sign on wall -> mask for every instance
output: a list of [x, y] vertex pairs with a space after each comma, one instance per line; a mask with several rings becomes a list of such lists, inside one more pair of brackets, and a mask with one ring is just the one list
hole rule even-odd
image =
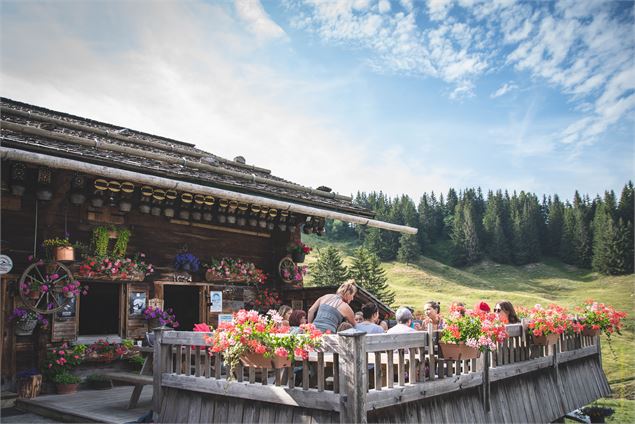
[[13, 263], [11, 258], [9, 256], [5, 255], [0, 255], [0, 275], [6, 274], [10, 272], [13, 267]]
[[211, 291], [210, 294], [210, 312], [222, 312], [223, 310], [223, 293], [220, 291]]

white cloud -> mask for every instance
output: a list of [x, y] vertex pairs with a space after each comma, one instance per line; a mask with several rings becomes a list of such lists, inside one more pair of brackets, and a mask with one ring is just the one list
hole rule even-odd
[[504, 95], [509, 92], [518, 88], [518, 86], [512, 81], [504, 83], [501, 87], [500, 87], [493, 93], [490, 96], [490, 98], [496, 98]]
[[429, 0], [427, 3], [428, 9], [428, 13], [429, 17], [433, 20], [438, 21], [445, 19], [450, 8], [452, 4], [452, 0]]
[[265, 41], [271, 39], [286, 38], [285, 31], [269, 17], [259, 0], [234, 0], [236, 10], [238, 15], [248, 26], [251, 31], [261, 39]]

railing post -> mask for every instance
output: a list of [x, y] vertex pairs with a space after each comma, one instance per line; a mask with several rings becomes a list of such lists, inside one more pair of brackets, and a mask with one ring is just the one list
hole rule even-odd
[[[163, 333], [168, 327], [160, 327], [154, 329], [154, 341], [153, 364], [153, 398], [152, 402], [153, 408], [153, 422], [159, 422], [159, 413], [161, 408], [162, 396], [161, 376], [164, 369], [164, 364], [169, 358], [169, 352], [172, 350], [166, 350], [162, 349], [162, 341]], [[167, 352], [168, 353], [164, 359], [163, 354]]]
[[482, 353], [480, 358], [478, 366], [482, 374], [482, 398], [483, 408], [486, 413], [490, 413], [490, 378], [489, 374], [490, 364], [490, 353], [489, 348]]
[[367, 423], [366, 402], [366, 389], [368, 386], [366, 379], [368, 373], [366, 365], [366, 343], [365, 338], [366, 332], [353, 329], [351, 329], [338, 333], [342, 350], [340, 357], [343, 357], [342, 365], [344, 378], [341, 382], [340, 399], [340, 423]]

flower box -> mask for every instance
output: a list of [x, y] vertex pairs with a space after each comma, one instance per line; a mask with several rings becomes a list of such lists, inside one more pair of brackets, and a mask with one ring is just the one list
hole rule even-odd
[[480, 351], [478, 348], [467, 346], [464, 342], [456, 343], [449, 343], [439, 342], [439, 347], [441, 355], [444, 359], [455, 360], [461, 360], [474, 359], [480, 357]]
[[271, 362], [274, 369], [286, 368], [291, 366], [291, 362], [293, 361], [287, 357], [281, 357], [275, 354], [272, 358]]
[[556, 333], [551, 333], [547, 335], [537, 336], [532, 336], [532, 341], [534, 345], [545, 346], [553, 345], [556, 344], [560, 336]]
[[594, 329], [587, 327], [585, 327], [581, 332], [583, 336], [592, 337], [599, 335], [600, 331], [600, 329]]
[[272, 368], [272, 362], [271, 358], [265, 358], [264, 354], [260, 354], [252, 352], [243, 354], [240, 358], [240, 362], [246, 367], [265, 368]]

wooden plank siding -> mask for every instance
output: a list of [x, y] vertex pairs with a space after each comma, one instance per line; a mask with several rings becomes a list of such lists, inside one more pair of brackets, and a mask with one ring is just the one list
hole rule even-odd
[[[230, 381], [217, 365], [214, 377], [200, 370], [204, 362], [182, 353], [197, 351], [190, 346], [204, 346], [204, 338], [202, 333], [167, 331], [156, 335], [165, 348], [154, 350], [170, 354], [166, 363], [182, 364], [173, 371], [167, 368], [155, 374], [155, 388], [158, 380], [163, 393], [158, 409], [161, 413], [160, 420], [164, 422], [195, 422], [195, 417], [213, 417], [212, 421], [253, 422], [256, 415], [259, 421], [306, 422], [345, 422], [355, 415], [354, 422], [551, 422], [578, 408], [610, 393], [608, 383], [601, 367], [597, 340], [581, 340], [577, 349], [570, 350], [571, 344], [563, 338], [563, 352], [560, 344], [545, 350], [533, 359], [520, 360], [526, 347], [520, 336], [500, 349], [504, 355], [483, 356], [478, 368], [475, 361], [449, 361], [437, 358], [434, 333], [422, 332], [416, 334], [367, 336], [351, 329], [347, 337], [336, 335], [326, 336], [323, 348], [302, 363], [302, 384], [289, 383], [292, 379], [282, 379], [280, 371], [269, 370], [270, 382], [263, 371], [248, 367], [249, 379]], [[338, 370], [336, 378], [342, 382], [338, 393], [326, 382], [326, 376], [333, 375], [333, 370]], [[432, 367], [428, 376], [417, 367], [436, 362], [440, 365], [436, 377]], [[189, 417], [181, 417], [173, 409], [186, 409]], [[394, 381], [386, 381], [387, 370], [393, 370]], [[179, 393], [187, 393], [187, 400], [181, 400]], [[219, 364], [220, 356], [215, 354], [214, 365]], [[484, 403], [483, 393], [489, 394]]]

